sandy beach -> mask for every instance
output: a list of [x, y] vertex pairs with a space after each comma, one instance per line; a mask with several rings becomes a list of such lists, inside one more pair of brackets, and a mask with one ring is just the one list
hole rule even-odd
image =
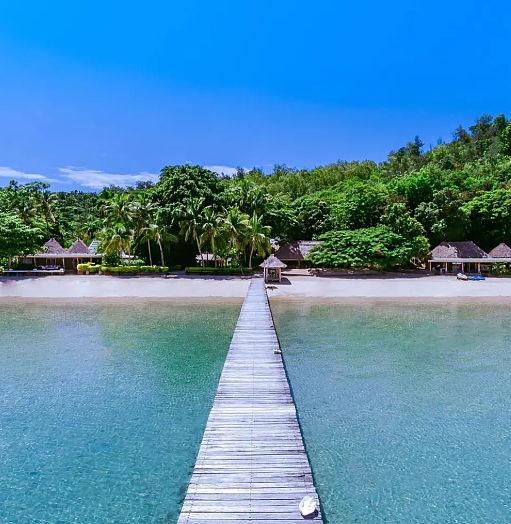
[[[4, 278], [0, 280], [0, 299], [4, 300], [15, 297], [26, 298], [146, 298], [244, 298], [251, 279], [216, 277], [195, 277], [175, 276], [168, 278], [123, 278], [100, 276], [84, 276], [68, 275], [32, 278], [12, 279]], [[331, 298], [356, 297], [379, 298], [408, 298], [421, 297], [425, 298], [474, 297], [511, 297], [511, 279], [497, 278], [489, 278], [480, 282], [471, 282], [459, 281], [453, 276], [394, 276], [348, 277], [319, 277], [289, 274], [285, 276], [282, 283], [271, 285], [268, 290], [269, 298]]]

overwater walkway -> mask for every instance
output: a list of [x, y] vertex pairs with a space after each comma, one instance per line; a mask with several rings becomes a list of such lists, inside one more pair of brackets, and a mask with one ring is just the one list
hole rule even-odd
[[[304, 447], [294, 405], [284, 367], [263, 280], [257, 279], [252, 281], [243, 304], [223, 370], [214, 402], [207, 424], [178, 524], [190, 523], [199, 524], [214, 521], [231, 522], [272, 522], [278, 524], [304, 523], [298, 507], [302, 498], [307, 495], [317, 498], [309, 462]], [[313, 521], [322, 522], [320, 513]]]

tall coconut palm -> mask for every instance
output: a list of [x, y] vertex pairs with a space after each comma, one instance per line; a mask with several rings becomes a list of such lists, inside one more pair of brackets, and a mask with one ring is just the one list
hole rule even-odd
[[263, 225], [262, 220], [263, 216], [258, 216], [255, 211], [254, 212], [248, 223], [246, 238], [247, 243], [250, 247], [249, 268], [252, 269], [252, 258], [254, 251], [259, 255], [263, 256], [271, 251], [269, 236], [272, 229], [268, 226]]
[[204, 209], [203, 216], [203, 221], [201, 225], [201, 228], [203, 232], [200, 237], [200, 244], [203, 246], [208, 246], [211, 248], [211, 252], [213, 256], [215, 268], [217, 265], [217, 256], [216, 258], [217, 247], [222, 238], [222, 225], [218, 215], [210, 206], [209, 206]]
[[54, 213], [55, 205], [58, 199], [57, 195], [48, 191], [38, 192], [36, 197], [35, 204], [38, 213], [45, 222], [48, 239], [50, 239], [49, 221], [55, 222], [55, 218]]
[[101, 231], [101, 248], [106, 255], [116, 253], [121, 260], [123, 251], [126, 251], [128, 255], [128, 265], [130, 265], [130, 254], [133, 231], [121, 224], [115, 224], [114, 226], [105, 228]]
[[161, 263], [162, 267], [165, 266], [164, 252], [163, 249], [162, 244], [164, 241], [177, 242], [178, 238], [173, 234], [169, 230], [167, 226], [157, 225], [159, 224], [154, 224], [149, 227], [152, 232], [152, 239], [156, 242], [159, 247], [161, 259]]
[[253, 182], [246, 178], [237, 180], [237, 185], [232, 189], [234, 200], [241, 209], [249, 213], [258, 212], [264, 208], [267, 201], [268, 195], [266, 191], [258, 186]]
[[157, 206], [152, 202], [148, 200], [146, 194], [139, 194], [133, 203], [134, 221], [136, 231], [135, 235], [143, 241], [147, 242], [148, 253], [150, 265], [152, 266], [151, 240], [154, 240], [152, 232], [155, 225], [155, 217], [157, 210]]
[[190, 198], [187, 206], [181, 213], [181, 219], [179, 223], [180, 227], [180, 235], [184, 236], [186, 242], [190, 237], [196, 241], [197, 246], [202, 262], [204, 262], [200, 243], [200, 237], [202, 233], [202, 229], [204, 204], [204, 198]]
[[134, 205], [129, 196], [128, 193], [116, 192], [111, 199], [107, 199], [100, 210], [103, 215], [107, 220], [110, 226], [116, 224], [120, 224], [126, 227], [133, 221], [135, 213]]
[[241, 212], [238, 207], [233, 207], [228, 210], [224, 219], [224, 230], [229, 242], [229, 246], [232, 248], [238, 248], [238, 240], [243, 237], [244, 233], [248, 226], [249, 216]]
[[14, 193], [11, 206], [13, 210], [17, 213], [23, 221], [25, 225], [28, 225], [29, 221], [36, 216], [37, 212], [37, 205], [35, 200], [29, 192], [22, 189], [17, 189]]

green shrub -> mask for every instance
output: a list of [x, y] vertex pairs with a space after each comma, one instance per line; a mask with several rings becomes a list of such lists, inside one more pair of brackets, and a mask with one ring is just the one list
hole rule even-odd
[[185, 268], [187, 274], [191, 273], [206, 274], [250, 274], [252, 271], [252, 269], [244, 268], [246, 269], [241, 270], [241, 268], [225, 267], [218, 268], [210, 267], [189, 267]]
[[88, 269], [89, 273], [90, 274], [94, 274], [98, 272], [101, 267], [99, 264], [97, 264], [89, 262], [90, 263], [86, 263], [78, 264], [77, 267], [77, 271], [81, 272], [86, 275]]
[[135, 267], [127, 266], [104, 266], [101, 268], [102, 272], [109, 273], [137, 273], [139, 272], [139, 268]]
[[493, 264], [490, 266], [490, 270], [491, 274], [496, 276], [503, 275], [511, 275], [511, 265], [509, 264], [503, 263], [499, 263], [497, 264]]
[[146, 266], [146, 262], [144, 260], [140, 259], [132, 259], [130, 263], [131, 266], [140, 267], [144, 267]]
[[168, 267], [156, 266], [141, 266], [138, 268], [140, 272], [155, 273], [166, 272], [168, 271]]
[[120, 266], [121, 260], [117, 253], [110, 253], [112, 254], [105, 255], [103, 258], [103, 262], [105, 266], [112, 267]]

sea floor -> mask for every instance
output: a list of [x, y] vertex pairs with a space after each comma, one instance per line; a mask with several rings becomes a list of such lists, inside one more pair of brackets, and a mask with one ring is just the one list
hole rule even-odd
[[129, 305], [114, 303], [75, 303], [46, 301], [2, 304], [0, 313], [0, 522], [11, 524], [171, 523], [177, 520], [240, 308], [240, 302], [202, 303], [140, 301]]
[[331, 524], [361, 523], [498, 524], [511, 521], [511, 306], [501, 303], [480, 305], [476, 302], [358, 301], [331, 301], [306, 300], [272, 300], [271, 304], [280, 341], [325, 518]]

